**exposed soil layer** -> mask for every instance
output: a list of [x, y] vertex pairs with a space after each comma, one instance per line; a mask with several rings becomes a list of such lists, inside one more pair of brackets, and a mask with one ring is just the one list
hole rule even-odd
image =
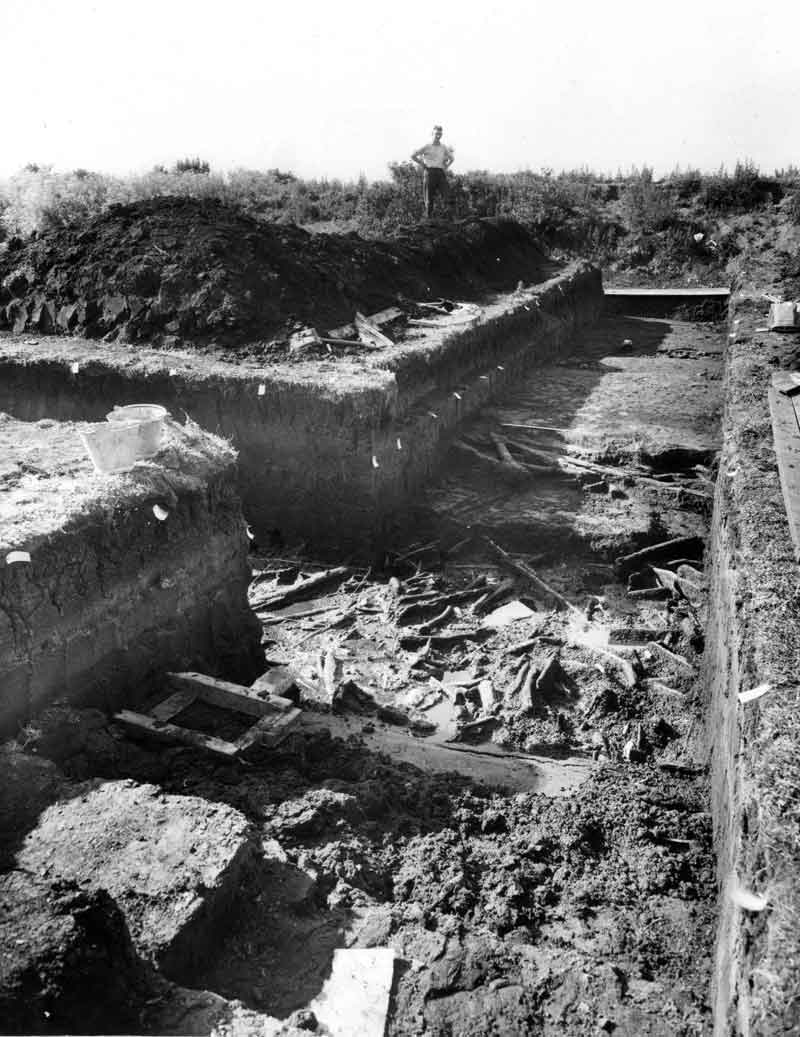
[[[7, 732], [57, 697], [106, 705], [143, 695], [160, 670], [198, 665], [254, 676], [261, 657], [257, 631], [245, 600], [247, 540], [235, 483], [235, 453], [226, 442], [189, 424], [170, 423], [161, 449], [154, 458], [118, 475], [96, 473], [77, 434], [86, 424], [17, 421], [0, 414], [0, 552], [0, 723]], [[5, 564], [7, 552], [26, 552], [30, 561]]]
[[[714, 811], [720, 894], [715, 999], [716, 1033], [773, 1035], [800, 1032], [800, 977], [796, 912], [800, 903], [800, 837], [797, 696], [797, 670], [800, 657], [800, 605], [798, 574], [777, 467], [768, 397], [773, 372], [798, 369], [798, 336], [764, 331], [768, 303], [757, 290], [736, 292], [731, 305], [731, 337], [727, 346], [724, 439], [715, 509], [709, 651], [706, 668], [708, 731], [712, 762]], [[768, 685], [768, 692], [755, 701], [740, 704], [737, 694]], [[764, 278], [771, 289], [783, 288], [789, 297], [798, 290], [797, 280], [775, 284]], [[755, 269], [756, 277], [771, 271]], [[741, 889], [751, 896], [742, 902]]]
[[92, 338], [107, 336], [122, 342], [237, 346], [252, 354], [299, 321], [329, 328], [351, 321], [356, 310], [371, 313], [397, 302], [398, 294], [422, 300], [444, 295], [472, 298], [491, 290], [509, 290], [520, 280], [537, 281], [547, 264], [532, 233], [513, 221], [480, 219], [413, 226], [389, 241], [368, 242], [356, 235], [312, 235], [295, 226], [267, 225], [217, 202], [165, 197], [112, 208], [78, 228], [52, 231], [26, 243], [18, 242], [0, 257], [0, 326], [19, 331], [75, 333]]

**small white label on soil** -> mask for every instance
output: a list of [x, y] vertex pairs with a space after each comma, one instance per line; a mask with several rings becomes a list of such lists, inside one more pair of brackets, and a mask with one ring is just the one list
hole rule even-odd
[[497, 365], [497, 370], [502, 371], [506, 370], [505, 369], [503, 365]]
[[165, 508], [159, 504], [155, 504], [152, 509], [154, 516], [160, 521], [165, 521], [169, 515], [169, 511]]
[[755, 700], [772, 690], [772, 685], [768, 683], [763, 683], [753, 688], [738, 693], [738, 699], [740, 703], [747, 703]]
[[246, 532], [247, 536], [251, 541], [255, 539], [255, 535], [250, 525], [248, 523], [246, 526]]
[[429, 416], [430, 416], [434, 419], [438, 420], [438, 416], [435, 412], [429, 411]]
[[397, 449], [398, 451], [402, 451], [402, 444], [400, 438], [397, 438], [396, 445], [397, 445]]
[[178, 372], [176, 368], [170, 368], [168, 372], [169, 376], [173, 376], [177, 375]]
[[458, 400], [462, 400], [462, 396], [457, 392], [453, 392], [453, 396]]
[[372, 464], [373, 468], [377, 469], [381, 466], [380, 465], [376, 456], [373, 453], [372, 458]]
[[482, 380], [489, 380], [489, 376], [487, 375], [481, 375], [480, 378]]
[[499, 629], [518, 621], [528, 619], [537, 615], [534, 611], [519, 601], [513, 601], [496, 609], [486, 616], [482, 623], [484, 627]]
[[29, 553], [25, 551], [11, 551], [6, 556], [6, 562], [8, 565], [22, 563], [31, 563], [31, 557]]
[[80, 364], [77, 362], [75, 362], [70, 365], [70, 369], [73, 374], [78, 374], [80, 369]]
[[266, 392], [266, 387], [264, 383], [260, 383], [258, 387], [258, 396], [265, 396]]
[[740, 885], [738, 881], [734, 878], [731, 882], [729, 889], [729, 894], [732, 901], [740, 907], [745, 910], [753, 912], [762, 912], [767, 906], [767, 899], [754, 893]]

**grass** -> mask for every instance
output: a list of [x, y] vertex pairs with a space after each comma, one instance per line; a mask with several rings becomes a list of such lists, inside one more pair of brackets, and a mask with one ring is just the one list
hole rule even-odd
[[[218, 199], [267, 222], [294, 222], [324, 231], [357, 229], [364, 236], [381, 236], [422, 218], [420, 171], [410, 162], [390, 162], [387, 180], [305, 180], [280, 170], [238, 169], [224, 175], [213, 171], [201, 157], [180, 159], [169, 171], [163, 165], [139, 176], [117, 177], [81, 169], [61, 173], [46, 165], [30, 165], [0, 185], [0, 236], [24, 235], [79, 223], [112, 205], [167, 195]], [[658, 182], [648, 166], [611, 177], [585, 168], [557, 173], [551, 170], [496, 173], [480, 169], [452, 175], [448, 215], [453, 219], [474, 216], [511, 217], [537, 228], [547, 242], [560, 248], [613, 250], [619, 238], [683, 227], [689, 216], [681, 210], [693, 206], [708, 213], [745, 211], [771, 204], [800, 183], [800, 172], [791, 166], [769, 179], [746, 159], [730, 174], [723, 169], [711, 174], [679, 169]]]

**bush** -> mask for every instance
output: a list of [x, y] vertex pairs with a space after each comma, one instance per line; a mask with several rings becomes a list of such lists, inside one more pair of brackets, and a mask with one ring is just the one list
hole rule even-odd
[[626, 186], [622, 199], [622, 208], [629, 227], [634, 231], [640, 233], [652, 233], [666, 229], [675, 224], [677, 218], [676, 194], [670, 186], [653, 183], [653, 170], [645, 166], [638, 175], [634, 173], [632, 179]]
[[780, 200], [783, 196], [784, 190], [778, 180], [764, 178], [755, 164], [751, 160], [737, 161], [732, 177], [723, 167], [716, 175], [706, 178], [699, 197], [702, 204], [709, 209], [719, 211], [749, 211]]
[[210, 173], [210, 166], [208, 162], [200, 159], [199, 157], [187, 157], [176, 162], [173, 170], [176, 174], [191, 173], [196, 173], [206, 175]]
[[796, 225], [800, 225], [800, 190], [796, 190], [787, 198], [786, 209], [787, 213], [792, 221]]
[[109, 179], [100, 174], [92, 174], [82, 170], [61, 174], [53, 172], [52, 167], [31, 165], [5, 183], [3, 190], [5, 205], [0, 219], [6, 232], [11, 235], [28, 235], [34, 231], [44, 231], [82, 221], [102, 210], [106, 203]]

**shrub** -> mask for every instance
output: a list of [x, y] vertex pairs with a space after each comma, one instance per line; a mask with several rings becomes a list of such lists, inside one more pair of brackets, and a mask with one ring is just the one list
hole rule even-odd
[[622, 198], [622, 211], [631, 230], [640, 233], [651, 233], [666, 229], [676, 223], [676, 194], [668, 184], [657, 184], [653, 182], [653, 170], [645, 166], [638, 175], [634, 174], [632, 178], [625, 188]]
[[783, 196], [783, 188], [777, 179], [767, 179], [762, 176], [757, 166], [749, 158], [742, 161], [737, 161], [733, 175], [729, 175], [723, 167], [714, 175], [705, 179], [700, 196], [701, 203], [710, 209], [718, 211], [749, 211], [780, 200]]
[[106, 203], [109, 179], [101, 174], [93, 174], [82, 171], [60, 174], [53, 172], [52, 167], [31, 165], [5, 183], [4, 190], [6, 204], [1, 218], [5, 231], [10, 234], [28, 235], [34, 231], [44, 231], [82, 221], [100, 211]]
[[177, 161], [173, 169], [176, 174], [191, 173], [196, 173], [206, 175], [210, 174], [210, 166], [208, 162], [200, 159], [199, 157], [187, 157]]
[[792, 221], [795, 225], [800, 225], [800, 190], [795, 190], [788, 199], [786, 205], [786, 211]]

